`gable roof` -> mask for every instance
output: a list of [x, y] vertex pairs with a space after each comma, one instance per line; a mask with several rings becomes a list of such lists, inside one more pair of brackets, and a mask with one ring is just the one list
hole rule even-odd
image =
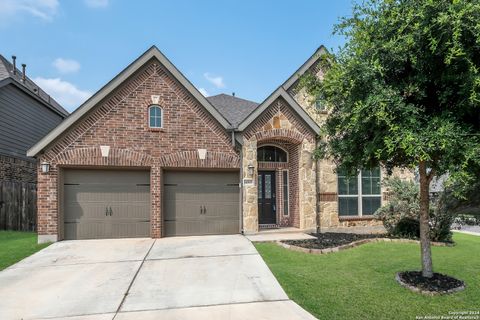
[[275, 101], [278, 97], [282, 97], [311, 129], [316, 133], [320, 132], [320, 127], [297, 102], [287, 91], [296, 83], [303, 74], [317, 62], [320, 56], [328, 52], [325, 46], [321, 45], [310, 57], [306, 62], [305, 62], [278, 88], [254, 110], [240, 123], [237, 129], [241, 131], [245, 130], [251, 123], [267, 109], [269, 105]]
[[27, 151], [27, 155], [31, 157], [35, 156], [80, 119], [88, 112], [138, 70], [146, 63], [155, 57], [172, 75], [219, 123], [226, 129], [232, 129], [230, 124], [193, 85], [161, 52], [156, 46], [153, 46], [140, 56], [91, 97], [78, 108], [68, 117], [30, 149]]
[[15, 74], [13, 71], [13, 64], [7, 60], [4, 56], [0, 55], [0, 87], [10, 84], [12, 84], [53, 111], [59, 114], [64, 118], [69, 115], [69, 112], [65, 110], [62, 106], [49, 95], [45, 92], [29, 78], [27, 76], [24, 82], [22, 79], [22, 73], [17, 68]]
[[278, 89], [277, 89], [265, 100], [252, 112], [245, 119], [242, 123], [239, 124], [238, 129], [239, 131], [243, 131], [273, 103], [277, 98], [282, 97], [299, 116], [308, 126], [314, 133], [319, 133], [320, 129], [318, 125], [294, 99], [286, 91], [281, 85]]
[[282, 85], [283, 89], [284, 88], [287, 92], [293, 84], [295, 84], [304, 73], [317, 62], [321, 55], [328, 53], [328, 51], [325, 46], [321, 45], [300, 67], [300, 68], [295, 71]]
[[207, 99], [235, 128], [240, 123], [255, 109], [259, 106], [259, 103], [240, 98], [233, 96], [225, 94], [219, 94], [211, 97], [207, 97]]

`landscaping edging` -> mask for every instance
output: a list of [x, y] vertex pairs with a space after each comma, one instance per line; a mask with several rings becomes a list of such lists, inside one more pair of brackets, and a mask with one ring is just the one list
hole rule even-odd
[[[347, 244], [335, 247], [322, 249], [317, 249], [305, 248], [298, 246], [288, 244], [278, 241], [276, 243], [284, 248], [291, 250], [305, 253], [316, 254], [325, 254], [339, 251], [359, 246], [363, 244], [377, 242], [384, 242], [407, 243], [413, 243], [417, 244], [421, 243], [417, 240], [405, 239], [378, 238], [372, 238], [370, 239], [364, 239], [360, 240]], [[435, 242], [431, 242], [431, 246], [447, 247], [451, 247], [455, 245], [454, 243]]]
[[414, 292], [420, 293], [426, 295], [434, 296], [435, 295], [440, 295], [449, 294], [461, 291], [465, 289], [465, 284], [462, 280], [462, 285], [458, 287], [454, 288], [444, 291], [436, 291], [424, 290], [409, 284], [405, 282], [401, 279], [400, 272], [397, 272], [395, 276], [395, 280], [402, 286]]

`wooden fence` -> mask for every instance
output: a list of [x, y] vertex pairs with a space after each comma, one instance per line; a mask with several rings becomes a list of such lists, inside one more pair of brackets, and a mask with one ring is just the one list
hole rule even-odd
[[11, 181], [4, 181], [0, 180], [0, 230], [36, 231], [36, 227], [37, 197], [36, 184], [34, 183], [30, 183]]

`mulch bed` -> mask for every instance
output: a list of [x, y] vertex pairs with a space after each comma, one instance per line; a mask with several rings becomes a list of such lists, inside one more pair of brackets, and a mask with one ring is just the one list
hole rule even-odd
[[397, 273], [396, 279], [401, 285], [410, 289], [411, 290], [425, 294], [444, 294], [456, 292], [464, 289], [465, 285], [463, 281], [457, 279], [449, 276], [438, 273], [434, 273], [433, 277], [429, 278], [423, 277], [421, 271], [407, 271]]
[[281, 242], [291, 245], [309, 249], [324, 249], [337, 247], [352, 243], [353, 242], [366, 239], [379, 238], [388, 238], [388, 236], [384, 234], [364, 234], [344, 233], [340, 233], [326, 232], [328, 233], [310, 234], [318, 239], [294, 240], [286, 240]]

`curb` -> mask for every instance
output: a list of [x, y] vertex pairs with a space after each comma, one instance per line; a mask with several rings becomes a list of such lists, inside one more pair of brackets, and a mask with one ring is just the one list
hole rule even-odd
[[[372, 238], [370, 239], [364, 239], [360, 240], [344, 245], [330, 248], [320, 249], [306, 248], [298, 246], [288, 244], [281, 241], [276, 241], [277, 244], [282, 247], [289, 250], [306, 253], [313, 254], [324, 254], [341, 251], [347, 249], [359, 246], [363, 244], [370, 243], [383, 242], [406, 243], [413, 243], [418, 244], [421, 242], [417, 240], [405, 239], [401, 239], [379, 238]], [[431, 246], [446, 247], [454, 247], [455, 243], [431, 242]]]
[[461, 291], [465, 289], [465, 284], [462, 280], [462, 285], [459, 287], [447, 290], [448, 291], [441, 291], [439, 292], [435, 291], [423, 290], [414, 286], [408, 284], [402, 281], [400, 277], [400, 272], [397, 272], [395, 276], [395, 280], [402, 286], [414, 292], [426, 295], [432, 296], [450, 294]]

